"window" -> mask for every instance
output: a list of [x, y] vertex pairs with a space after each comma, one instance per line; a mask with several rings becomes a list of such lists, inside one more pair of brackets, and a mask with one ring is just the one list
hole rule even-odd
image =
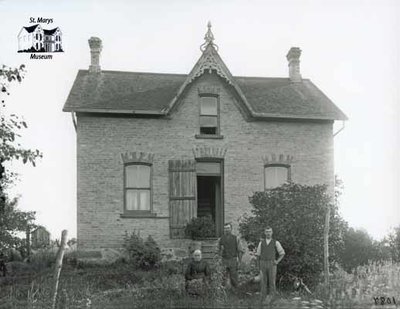
[[150, 212], [151, 208], [151, 166], [147, 164], [141, 164], [133, 164], [125, 165], [125, 212], [127, 213]]
[[278, 187], [288, 181], [290, 181], [290, 167], [287, 165], [266, 165], [264, 168], [264, 181], [265, 189], [271, 189], [277, 187]]
[[200, 135], [219, 135], [219, 118], [218, 97], [216, 96], [200, 96]]

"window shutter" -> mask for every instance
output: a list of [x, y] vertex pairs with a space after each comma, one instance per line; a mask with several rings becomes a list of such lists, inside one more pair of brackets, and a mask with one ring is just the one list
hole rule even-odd
[[185, 226], [192, 218], [197, 216], [197, 205], [196, 201], [197, 199], [196, 168], [196, 160], [169, 160], [169, 197], [170, 219], [170, 228], [171, 238], [185, 238], [184, 230]]

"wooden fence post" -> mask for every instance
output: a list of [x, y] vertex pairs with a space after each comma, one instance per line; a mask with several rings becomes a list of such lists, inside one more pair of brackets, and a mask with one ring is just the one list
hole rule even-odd
[[59, 278], [62, 266], [63, 257], [66, 245], [67, 235], [67, 230], [63, 230], [62, 233], [61, 240], [61, 244], [57, 253], [56, 262], [54, 272], [54, 288], [52, 305], [52, 309], [56, 309], [57, 292], [58, 290]]
[[28, 223], [26, 230], [26, 243], [27, 259], [28, 263], [30, 262], [31, 258], [31, 229], [29, 224]]

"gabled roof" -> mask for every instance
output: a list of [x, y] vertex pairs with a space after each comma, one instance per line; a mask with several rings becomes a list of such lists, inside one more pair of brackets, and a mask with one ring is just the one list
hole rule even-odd
[[31, 33], [40, 25], [38, 24], [35, 25], [27, 27], [22, 27], [29, 33]]
[[58, 27], [56, 27], [56, 28], [48, 30], [44, 29], [44, 34], [47, 35], [51, 35], [55, 33], [58, 29]]
[[245, 110], [253, 119], [298, 119], [321, 120], [347, 120], [346, 115], [323, 93], [309, 79], [304, 79], [300, 82], [293, 82], [288, 78], [238, 77], [232, 75], [218, 54], [218, 48], [213, 42], [214, 38], [209, 27], [205, 38], [206, 43], [202, 45], [202, 55], [189, 74], [168, 74], [110, 71], [102, 71], [98, 73], [92, 73], [86, 70], [79, 71], [62, 111], [71, 112], [107, 113], [124, 114], [143, 114], [163, 116], [169, 115], [187, 88], [198, 78], [206, 72], [217, 74], [239, 98]]
[[[177, 100], [177, 96], [189, 75], [179, 74], [169, 74], [134, 72], [104, 71], [99, 74], [92, 74], [85, 70], [80, 70], [76, 78], [63, 110], [67, 112], [92, 112], [167, 115], [172, 103]], [[305, 79], [300, 83], [293, 83], [287, 78], [241, 77], [232, 77], [240, 88], [256, 118], [288, 118], [334, 120], [347, 120], [345, 114], [309, 80]]]
[[101, 111], [105, 112], [138, 113], [163, 114], [163, 111], [174, 97], [185, 80], [187, 75], [177, 74], [139, 73], [115, 71], [102, 71], [101, 74], [92, 74], [85, 70], [80, 70], [78, 73], [63, 110], [66, 111], [81, 111], [92, 112]]

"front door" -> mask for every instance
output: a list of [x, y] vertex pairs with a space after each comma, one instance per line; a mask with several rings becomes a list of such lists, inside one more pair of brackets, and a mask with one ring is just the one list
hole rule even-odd
[[222, 162], [218, 161], [198, 161], [196, 164], [197, 186], [197, 217], [210, 216], [213, 220], [216, 226], [216, 237], [221, 236], [223, 228], [223, 222], [224, 218], [223, 213], [223, 183]]

